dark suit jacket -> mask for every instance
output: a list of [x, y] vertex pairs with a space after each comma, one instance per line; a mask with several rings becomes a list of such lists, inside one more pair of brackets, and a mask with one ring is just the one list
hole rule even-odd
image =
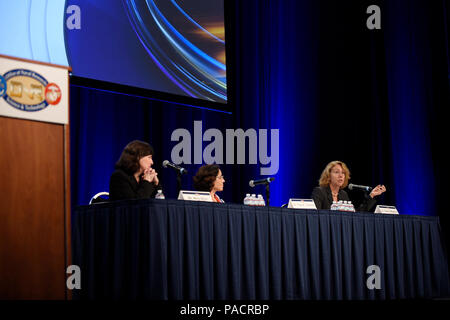
[[133, 175], [129, 175], [124, 170], [118, 169], [113, 172], [110, 179], [109, 190], [109, 197], [112, 201], [116, 200], [135, 199], [153, 198], [160, 186], [156, 186], [152, 183], [145, 180], [141, 180], [139, 184]]
[[[320, 186], [315, 188], [312, 193], [312, 198], [314, 201], [318, 210], [324, 209], [329, 210], [333, 202], [333, 200], [330, 187], [328, 186], [324, 187]], [[357, 211], [365, 211], [370, 212], [376, 203], [376, 200], [368, 196], [362, 204], [357, 208], [354, 209]], [[351, 201], [346, 191], [341, 189], [338, 194], [338, 200]]]

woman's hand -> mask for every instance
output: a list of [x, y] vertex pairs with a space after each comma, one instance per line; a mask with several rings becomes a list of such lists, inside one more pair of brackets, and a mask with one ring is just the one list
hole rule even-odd
[[377, 186], [371, 191], [370, 196], [371, 198], [375, 198], [374, 197], [379, 195], [385, 192], [386, 191], [386, 187], [383, 185], [379, 185]]
[[154, 169], [150, 168], [146, 168], [143, 174], [143, 179], [151, 183], [153, 182], [156, 186], [157, 185], [159, 184], [159, 180], [157, 177], [158, 174], [157, 173]]
[[153, 179], [153, 183], [156, 185], [159, 185], [159, 180], [157, 176], [157, 174], [155, 171], [156, 174]]

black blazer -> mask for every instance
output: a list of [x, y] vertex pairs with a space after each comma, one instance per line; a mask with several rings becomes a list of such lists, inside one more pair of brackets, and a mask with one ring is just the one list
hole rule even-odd
[[[330, 186], [321, 186], [314, 189], [311, 196], [314, 201], [316, 206], [318, 210], [329, 210], [333, 202]], [[358, 208], [355, 208], [356, 211], [363, 211], [370, 212], [373, 208], [377, 201], [369, 196], [368, 196]], [[341, 189], [338, 194], [338, 200], [351, 201], [346, 191]]]
[[109, 197], [111, 201], [118, 200], [132, 199], [136, 199], [153, 198], [160, 187], [159, 185], [157, 186], [145, 180], [142, 180], [138, 183], [133, 175], [129, 175], [124, 171], [120, 169], [116, 169], [112, 174], [110, 179], [109, 190]]

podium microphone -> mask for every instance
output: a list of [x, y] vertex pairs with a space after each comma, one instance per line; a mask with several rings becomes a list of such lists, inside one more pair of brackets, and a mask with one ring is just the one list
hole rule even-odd
[[257, 180], [250, 180], [249, 182], [249, 186], [251, 187], [255, 187], [256, 185], [263, 184], [268, 184], [272, 182], [275, 178], [274, 177], [270, 177], [268, 178]]
[[358, 185], [354, 184], [349, 184], [348, 187], [350, 190], [355, 190], [353, 189], [359, 190], [363, 190], [368, 192], [372, 190], [373, 188], [369, 186]]
[[187, 173], [187, 170], [175, 164], [168, 161], [169, 160], [164, 160], [162, 164], [163, 167], [165, 168], [169, 167], [176, 170], [182, 175]]

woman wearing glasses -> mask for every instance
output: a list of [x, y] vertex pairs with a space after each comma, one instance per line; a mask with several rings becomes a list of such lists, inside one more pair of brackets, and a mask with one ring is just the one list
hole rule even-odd
[[223, 203], [224, 201], [218, 197], [217, 192], [223, 191], [225, 180], [223, 176], [219, 166], [215, 164], [205, 165], [199, 168], [196, 174], [193, 178], [194, 182], [194, 187], [199, 191], [206, 191], [210, 192], [211, 196], [213, 202]]

